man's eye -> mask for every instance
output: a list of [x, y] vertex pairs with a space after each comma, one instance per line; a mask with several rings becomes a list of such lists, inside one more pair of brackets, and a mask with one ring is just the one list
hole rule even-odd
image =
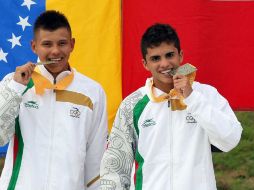
[[65, 41], [60, 41], [59, 44], [61, 46], [63, 46], [67, 44], [67, 42]]
[[42, 46], [49, 47], [52, 45], [49, 43], [42, 43]]
[[152, 62], [156, 62], [160, 60], [160, 56], [153, 56], [150, 58]]
[[165, 55], [167, 56], [165, 57], [170, 58], [174, 56], [174, 52], [170, 52]]

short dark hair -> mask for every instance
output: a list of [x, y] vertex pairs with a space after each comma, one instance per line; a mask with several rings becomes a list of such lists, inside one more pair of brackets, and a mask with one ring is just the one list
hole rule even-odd
[[156, 23], [148, 28], [143, 35], [141, 41], [141, 50], [144, 60], [147, 53], [147, 48], [157, 47], [163, 42], [170, 44], [172, 43], [178, 50], [179, 53], [181, 49], [180, 46], [180, 41], [178, 36], [174, 28], [171, 26], [167, 24]]
[[39, 29], [42, 29], [52, 31], [56, 30], [63, 27], [64, 28], [66, 28], [69, 32], [70, 30], [70, 34], [72, 33], [70, 25], [68, 20], [64, 14], [58, 11], [52, 10], [48, 10], [39, 15], [35, 21], [33, 29], [34, 36]]

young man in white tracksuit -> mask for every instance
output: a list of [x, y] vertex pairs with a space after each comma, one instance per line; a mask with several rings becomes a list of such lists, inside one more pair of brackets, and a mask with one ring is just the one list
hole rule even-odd
[[[102, 159], [100, 175], [101, 175], [101, 180], [100, 184], [101, 190], [111, 189], [120, 190], [136, 189], [137, 190], [216, 190], [216, 185], [213, 167], [211, 149], [211, 144], [225, 152], [229, 151], [237, 145], [241, 136], [242, 128], [226, 99], [220, 95], [214, 87], [196, 82], [193, 82], [193, 73], [186, 75], [178, 73], [178, 68], [183, 59], [183, 52], [180, 47], [180, 43], [177, 34], [173, 28], [166, 24], [155, 24], [147, 29], [142, 38], [141, 45], [143, 57], [143, 64], [146, 70], [151, 72], [153, 78], [148, 78], [145, 85], [128, 96], [121, 104], [118, 110], [111, 133], [109, 137], [108, 147]], [[132, 180], [131, 174], [134, 174], [134, 180]]]
[[70, 54], [74, 47], [74, 38], [72, 38], [71, 29], [67, 19], [62, 13], [55, 11], [46, 11], [39, 16], [36, 21], [34, 27], [34, 38], [31, 44], [33, 50], [39, 57], [42, 63], [51, 63], [37, 66], [30, 62], [16, 68], [15, 72], [8, 75], [0, 82], [0, 144], [3, 145], [9, 143], [5, 164], [0, 181], [0, 190], [93, 190], [98, 189], [100, 162], [106, 146], [107, 128], [106, 100], [104, 91], [99, 84], [71, 68], [68, 61]]

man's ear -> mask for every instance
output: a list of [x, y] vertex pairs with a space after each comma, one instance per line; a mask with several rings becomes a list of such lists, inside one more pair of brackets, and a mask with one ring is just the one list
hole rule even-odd
[[36, 54], [36, 47], [34, 39], [33, 41], [32, 39], [30, 43], [32, 51]]
[[183, 61], [183, 57], [184, 55], [183, 50], [180, 50], [180, 54], [179, 52], [180, 58], [180, 63], [184, 62]]
[[142, 63], [144, 68], [148, 71], [149, 71], [149, 68], [147, 67], [147, 63], [145, 59], [142, 59]]
[[70, 51], [73, 51], [75, 44], [75, 38], [72, 38], [71, 41], [71, 48], [72, 50]]

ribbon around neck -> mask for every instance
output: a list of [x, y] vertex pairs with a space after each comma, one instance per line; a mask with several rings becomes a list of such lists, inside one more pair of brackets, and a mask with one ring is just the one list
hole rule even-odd
[[[183, 102], [184, 98], [177, 90], [173, 89], [172, 88], [168, 94], [165, 93], [157, 97], [155, 96], [153, 92], [154, 90], [153, 80], [150, 80], [149, 86], [150, 96], [152, 101], [155, 102], [170, 101], [171, 105], [171, 109], [172, 111], [181, 110], [185, 110], [187, 107], [187, 105]], [[177, 70], [176, 74], [181, 74], [187, 76], [187, 77], [189, 80], [191, 85], [192, 85], [195, 79], [197, 68], [190, 64], [185, 64], [178, 68], [178, 72]]]
[[42, 75], [41, 75], [39, 70], [37, 68], [32, 74], [32, 78], [35, 88], [35, 90], [36, 94], [41, 95], [43, 95], [45, 90], [46, 89], [63, 90], [68, 86], [69, 86], [72, 81], [74, 77], [74, 73], [72, 70], [71, 74], [70, 74], [62, 79], [63, 80], [58, 81], [56, 84], [52, 84], [49, 80]]

